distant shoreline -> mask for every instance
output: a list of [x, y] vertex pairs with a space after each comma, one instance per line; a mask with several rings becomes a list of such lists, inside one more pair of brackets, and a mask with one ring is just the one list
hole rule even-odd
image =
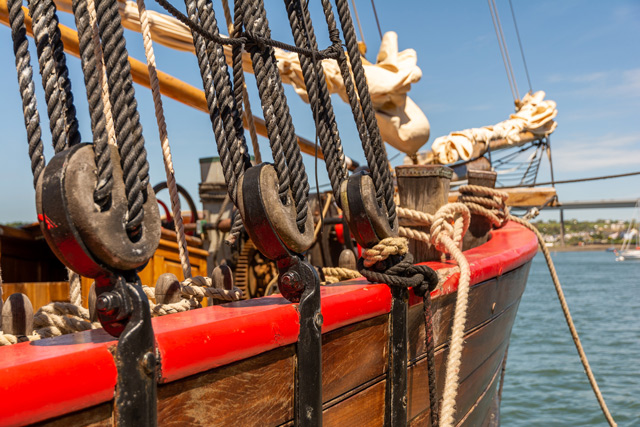
[[576, 245], [566, 246], [558, 246], [548, 247], [550, 252], [561, 252], [584, 251], [604, 251], [613, 246], [608, 244], [592, 244], [590, 245], [586, 245], [580, 246]]

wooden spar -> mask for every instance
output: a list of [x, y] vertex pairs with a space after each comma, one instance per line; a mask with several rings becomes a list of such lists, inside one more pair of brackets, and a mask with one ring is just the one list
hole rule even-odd
[[[208, 114], [208, 109], [204, 92], [185, 82], [157, 69], [161, 93], [170, 98]], [[77, 32], [67, 26], [59, 24], [60, 31], [65, 52], [79, 58], [79, 45]], [[148, 69], [146, 64], [129, 56], [132, 77], [135, 82], [145, 87], [150, 88]], [[304, 138], [296, 136], [298, 144], [302, 152], [313, 156], [316, 152], [316, 147], [314, 143]], [[0, 22], [10, 28], [9, 14], [6, 0], [0, 0]], [[260, 136], [268, 137], [266, 125], [262, 118], [254, 116], [254, 120], [256, 131]], [[27, 8], [23, 7], [25, 18], [25, 24], [28, 35], [33, 37], [31, 18]], [[348, 169], [353, 170], [360, 165], [345, 155]], [[318, 146], [318, 157], [324, 161], [322, 150]], [[246, 120], [243, 125], [247, 127]]]

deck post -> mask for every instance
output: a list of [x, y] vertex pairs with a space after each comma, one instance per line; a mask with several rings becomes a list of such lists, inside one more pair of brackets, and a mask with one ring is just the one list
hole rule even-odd
[[[439, 165], [403, 165], [396, 168], [397, 180], [400, 206], [424, 212], [430, 214], [435, 214], [440, 207], [447, 204], [451, 178], [453, 173], [452, 169]], [[441, 254], [427, 243], [409, 240], [409, 249], [413, 256], [416, 263], [439, 259]], [[418, 230], [428, 232], [428, 227], [414, 227]]]
[[[485, 216], [471, 213], [469, 229], [463, 238], [463, 250], [470, 249], [481, 245], [487, 242], [489, 238], [489, 234], [492, 226], [491, 221]], [[468, 170], [468, 185], [483, 186], [481, 187], [495, 188], [497, 173], [493, 171]]]
[[[392, 303], [390, 314], [389, 359], [389, 367], [386, 386], [385, 426], [406, 426], [408, 421], [407, 394], [408, 384], [407, 379], [408, 349], [407, 344], [408, 288], [391, 287]], [[453, 172], [449, 167], [434, 165], [411, 165], [397, 167], [396, 171], [400, 201], [400, 206], [433, 214], [443, 205], [448, 202], [449, 183]], [[415, 262], [422, 262], [439, 258], [439, 252], [426, 243], [411, 241], [409, 248], [414, 257]], [[429, 232], [426, 226], [417, 228]]]

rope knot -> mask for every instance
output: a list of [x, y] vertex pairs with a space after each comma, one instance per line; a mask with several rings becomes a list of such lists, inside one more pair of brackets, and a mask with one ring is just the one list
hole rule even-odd
[[469, 226], [470, 220], [470, 211], [464, 204], [458, 203], [450, 203], [441, 207], [435, 215], [430, 230], [431, 238], [431, 242], [438, 251], [442, 252], [451, 253], [451, 251], [447, 246], [451, 242], [458, 247]]
[[386, 260], [389, 256], [396, 255], [405, 255], [408, 251], [408, 243], [407, 239], [398, 237], [389, 237], [382, 240], [377, 244], [371, 248], [365, 250], [363, 254], [364, 262], [364, 266], [368, 268], [381, 261]]
[[434, 270], [427, 266], [413, 266], [413, 257], [408, 251], [408, 242], [406, 238], [392, 237], [384, 239], [373, 247], [366, 250], [358, 261], [357, 268], [360, 273], [372, 283], [384, 283], [389, 286], [405, 288], [412, 287], [417, 296], [425, 296], [428, 291], [435, 289], [438, 283], [438, 277]]

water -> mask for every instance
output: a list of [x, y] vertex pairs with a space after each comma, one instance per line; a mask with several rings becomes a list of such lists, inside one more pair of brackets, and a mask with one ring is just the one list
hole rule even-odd
[[[533, 262], [526, 290], [522, 299], [511, 337], [501, 410], [502, 426], [579, 426], [606, 425], [605, 419], [590, 387], [564, 319], [544, 258], [539, 253]], [[552, 254], [572, 316], [591, 366], [610, 411], [619, 426], [640, 426], [640, 262], [615, 262], [613, 253], [604, 252], [562, 252]]]

